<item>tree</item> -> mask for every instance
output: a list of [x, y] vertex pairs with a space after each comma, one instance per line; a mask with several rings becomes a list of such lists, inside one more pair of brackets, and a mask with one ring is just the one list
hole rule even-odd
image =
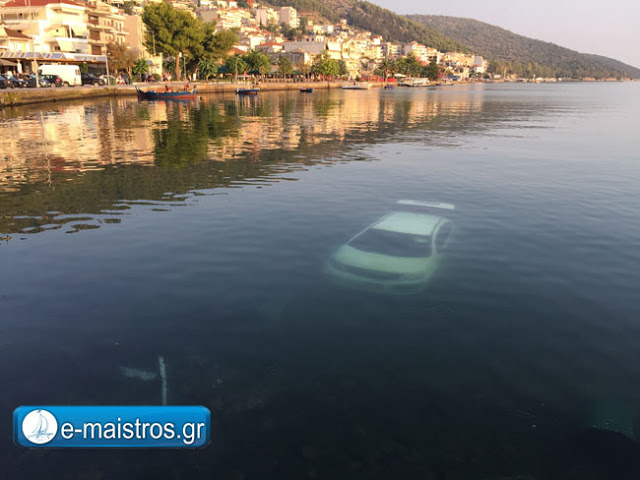
[[424, 70], [425, 75], [428, 79], [433, 80], [434, 80], [438, 79], [440, 75], [440, 71], [435, 58], [432, 58], [431, 62], [430, 63]]
[[344, 76], [348, 74], [348, 70], [347, 65], [345, 61], [341, 59], [341, 60], [338, 61], [338, 65], [339, 73], [340, 76]]
[[149, 65], [147, 61], [144, 59], [138, 59], [133, 66], [132, 69], [133, 74], [138, 75], [142, 75], [143, 73], [147, 73], [149, 69]]
[[214, 61], [206, 59], [201, 59], [198, 63], [198, 71], [201, 77], [208, 81], [211, 76], [215, 75], [218, 71], [219, 67]]
[[212, 32], [214, 25], [208, 24], [212, 27], [207, 27], [206, 32], [205, 39], [203, 43], [206, 58], [215, 61], [225, 60], [231, 49], [238, 41], [238, 36], [232, 30], [224, 30], [216, 32]]
[[284, 76], [284, 75], [288, 75], [292, 73], [293, 71], [293, 67], [291, 62], [288, 58], [284, 56], [280, 56], [277, 63], [278, 67], [278, 73], [279, 73]]
[[237, 74], [245, 74], [249, 70], [249, 66], [241, 55], [237, 54], [227, 58], [225, 65], [226, 69], [235, 76], [237, 82]]
[[321, 75], [323, 78], [329, 76], [336, 76], [340, 75], [340, 67], [338, 61], [331, 59], [327, 53], [316, 56], [313, 62], [312, 67], [312, 72], [317, 75]]
[[180, 71], [180, 57], [184, 56], [186, 61], [198, 57], [203, 54], [205, 37], [207, 32], [203, 22], [195, 18], [188, 12], [174, 9], [172, 5], [165, 3], [154, 3], [145, 6], [142, 18], [146, 26], [145, 43], [148, 48], [155, 44], [155, 49], [176, 58], [175, 72], [177, 80], [181, 78]]
[[388, 77], [397, 73], [397, 66], [395, 61], [391, 59], [384, 58], [373, 73], [384, 78], [384, 81], [386, 81]]
[[109, 58], [109, 63], [115, 72], [124, 71], [131, 77], [131, 71], [136, 61], [136, 55], [123, 44], [108, 43], [107, 48], [107, 54]]
[[268, 74], [271, 70], [271, 65], [269, 56], [263, 53], [256, 51], [252, 51], [244, 56], [244, 60], [249, 67], [249, 71], [257, 72], [261, 75]]
[[397, 69], [399, 73], [409, 76], [418, 76], [422, 69], [422, 65], [413, 53], [410, 54], [397, 60]]

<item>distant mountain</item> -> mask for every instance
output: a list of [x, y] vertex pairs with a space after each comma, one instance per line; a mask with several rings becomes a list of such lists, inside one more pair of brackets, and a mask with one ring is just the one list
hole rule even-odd
[[276, 6], [291, 6], [298, 10], [300, 16], [318, 15], [332, 22], [337, 22], [341, 18], [346, 18], [351, 26], [370, 31], [376, 35], [380, 35], [387, 41], [401, 43], [416, 41], [444, 51], [457, 51], [466, 52], [470, 50], [461, 43], [454, 40], [434, 29], [411, 20], [388, 10], [365, 1], [351, 0], [266, 0], [266, 3]]
[[611, 58], [597, 55], [585, 54], [547, 42], [537, 40], [516, 34], [508, 30], [472, 19], [445, 16], [423, 15], [408, 15], [407, 18], [437, 31], [468, 47], [474, 52], [490, 60], [497, 60], [496, 64], [500, 68], [505, 67], [516, 73], [532, 72], [544, 76], [614, 78], [626, 77], [640, 79], [640, 69]]

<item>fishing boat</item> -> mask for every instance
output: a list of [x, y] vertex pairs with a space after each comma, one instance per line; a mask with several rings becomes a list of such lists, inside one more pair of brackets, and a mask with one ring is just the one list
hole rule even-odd
[[237, 88], [236, 90], [236, 94], [241, 95], [257, 95], [259, 91], [259, 88]]
[[192, 90], [182, 91], [165, 91], [141, 90], [136, 86], [136, 90], [139, 100], [179, 100], [196, 99], [197, 87]]
[[313, 93], [313, 88], [301, 88], [298, 90], [302, 93]]
[[348, 85], [344, 85], [340, 88], [344, 89], [351, 90], [368, 90], [373, 86], [369, 83], [355, 83], [353, 84]]

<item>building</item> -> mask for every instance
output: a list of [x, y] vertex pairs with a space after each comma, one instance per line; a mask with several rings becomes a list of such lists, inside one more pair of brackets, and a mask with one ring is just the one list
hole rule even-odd
[[88, 0], [86, 12], [87, 20], [87, 29], [89, 33], [89, 42], [90, 54], [95, 55], [107, 55], [107, 44], [115, 44], [122, 45], [126, 44], [126, 38], [128, 33], [125, 29], [125, 16], [121, 14], [118, 8], [107, 4], [99, 0]]
[[289, 52], [300, 51], [315, 55], [324, 53], [326, 49], [324, 42], [310, 41], [287, 41], [283, 43], [283, 48], [284, 52]]
[[0, 22], [9, 28], [32, 38], [34, 51], [47, 53], [51, 52], [90, 53], [87, 24], [85, 20], [86, 7], [71, 0], [11, 0], [2, 7]]
[[149, 65], [149, 73], [162, 75], [162, 54], [154, 55], [153, 45], [148, 48], [145, 45], [145, 27], [141, 17], [136, 15], [125, 15], [124, 27], [127, 34], [125, 38], [125, 43], [129, 49], [135, 53], [138, 57], [146, 60]]
[[[15, 30], [0, 26], [0, 55], [11, 52], [22, 53], [32, 50], [32, 42], [31, 38]], [[0, 74], [11, 73], [21, 73], [23, 72], [21, 63], [16, 61], [0, 58]]]
[[298, 17], [297, 12], [293, 7], [288, 6], [280, 8], [279, 13], [279, 24], [288, 26], [292, 28], [296, 28], [299, 27], [299, 21]]
[[15, 30], [0, 25], [0, 51], [26, 52], [33, 49], [32, 39], [28, 36]]

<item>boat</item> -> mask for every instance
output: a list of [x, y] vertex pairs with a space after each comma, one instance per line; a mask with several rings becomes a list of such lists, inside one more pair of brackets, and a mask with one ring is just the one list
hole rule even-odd
[[257, 95], [259, 91], [259, 88], [237, 88], [236, 90], [236, 94], [241, 95]]
[[344, 85], [340, 88], [344, 89], [353, 90], [368, 90], [373, 86], [369, 83], [355, 83], [353, 84], [348, 85]]
[[301, 88], [298, 90], [302, 93], [313, 93], [313, 88]]
[[190, 91], [171, 91], [167, 92], [165, 91], [141, 90], [136, 86], [136, 90], [139, 100], [157, 100], [161, 99], [166, 100], [178, 100], [195, 99], [197, 92], [197, 87]]
[[395, 86], [391, 85], [386, 85], [385, 84], [384, 89], [395, 89]]
[[403, 86], [408, 87], [424, 87], [429, 86], [430, 83], [428, 79], [424, 78], [406, 78], [402, 83]]

